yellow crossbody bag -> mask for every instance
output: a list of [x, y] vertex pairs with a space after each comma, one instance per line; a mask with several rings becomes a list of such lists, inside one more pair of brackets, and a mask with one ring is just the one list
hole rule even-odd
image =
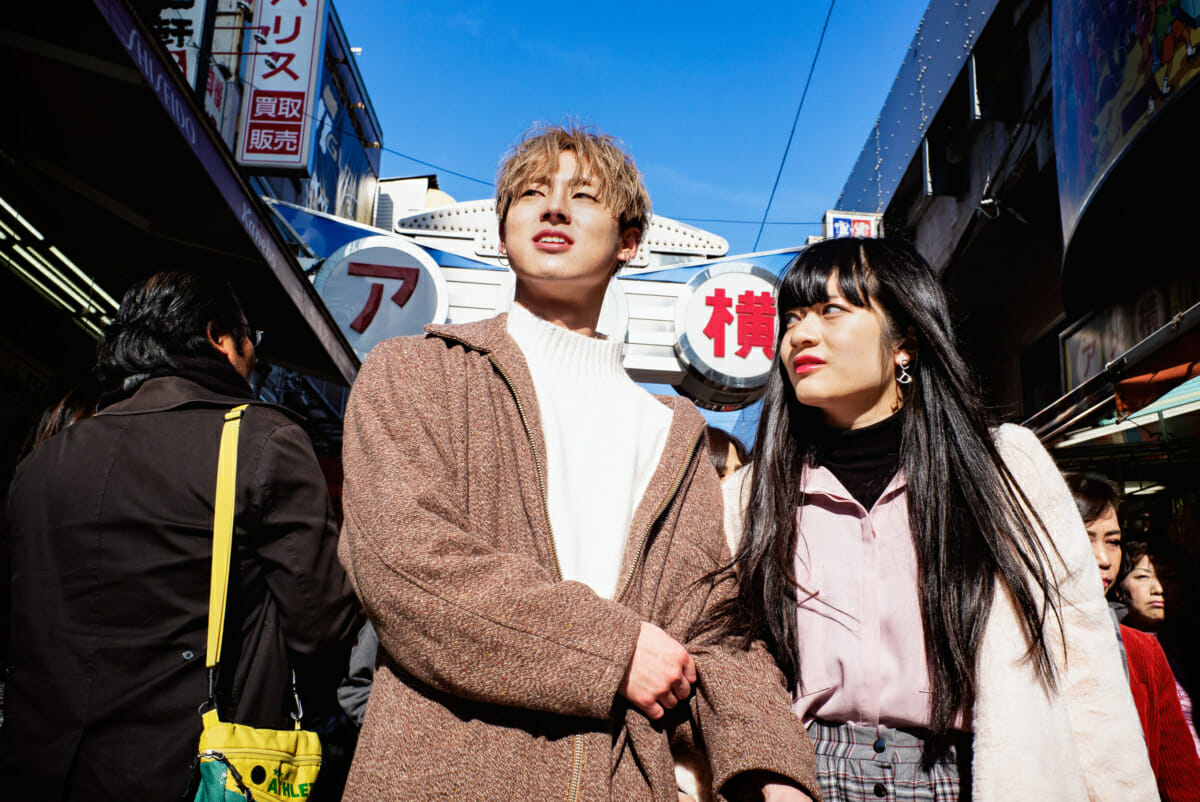
[[307, 800], [321, 765], [321, 745], [317, 733], [300, 729], [299, 698], [294, 730], [269, 730], [220, 721], [216, 701], [216, 678], [222, 640], [232, 548], [238, 439], [241, 420], [247, 405], [240, 405], [226, 413], [220, 443], [213, 529], [213, 548], [206, 662], [208, 681], [208, 701], [201, 707], [203, 724], [196, 766], [200, 783], [193, 802], [234, 802], [238, 800], [268, 800], [272, 802], [292, 802]]

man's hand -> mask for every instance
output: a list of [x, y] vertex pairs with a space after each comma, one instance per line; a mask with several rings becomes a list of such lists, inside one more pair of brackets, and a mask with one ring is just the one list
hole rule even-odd
[[674, 708], [678, 703], [687, 699], [697, 678], [694, 662], [684, 647], [660, 628], [648, 622], [643, 622], [633, 656], [617, 691], [652, 720], [660, 719], [664, 714], [664, 709]]

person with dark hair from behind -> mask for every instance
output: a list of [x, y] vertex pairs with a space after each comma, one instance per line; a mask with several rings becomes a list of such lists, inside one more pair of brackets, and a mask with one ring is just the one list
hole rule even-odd
[[[1121, 624], [1118, 636], [1127, 660], [1128, 679], [1162, 800], [1172, 802], [1197, 799], [1200, 794], [1200, 762], [1177, 696], [1174, 678], [1162, 648], [1153, 636]], [[1119, 521], [1120, 495], [1111, 483], [1101, 478], [1078, 473], [1066, 473], [1064, 477], [1083, 519], [1106, 593], [1111, 596], [1122, 578], [1130, 573], [1125, 568], [1133, 561], [1124, 547]]]
[[22, 459], [35, 448], [59, 432], [82, 419], [91, 417], [95, 412], [100, 393], [100, 388], [96, 380], [88, 379], [74, 386], [57, 402], [46, 409], [41, 416], [38, 423], [31, 432], [21, 454]]
[[129, 290], [99, 344], [97, 372], [104, 390], [96, 416], [80, 421], [42, 444], [19, 465], [9, 493], [7, 545], [12, 559], [12, 609], [6, 720], [0, 732], [0, 772], [13, 799], [178, 800], [188, 786], [202, 728], [198, 707], [208, 696], [205, 656], [218, 446], [226, 411], [246, 403], [238, 449], [235, 523], [224, 644], [216, 693], [221, 720], [279, 729], [292, 727], [294, 669], [300, 682], [355, 633], [359, 611], [350, 584], [336, 557], [337, 529], [325, 484], [309, 439], [286, 410], [257, 402], [249, 384], [256, 339], [229, 284], [193, 274], [168, 271], [140, 281]]
[[735, 436], [718, 427], [709, 425], [706, 430], [708, 449], [710, 458], [718, 475], [722, 482], [748, 461], [748, 451], [742, 442]]
[[[93, 416], [99, 395], [99, 384], [93, 379], [88, 379], [74, 386], [55, 403], [45, 409], [34, 427], [30, 432], [19, 454], [18, 461], [22, 460], [33, 450], [59, 432], [78, 421]], [[7, 665], [8, 645], [8, 623], [10, 619], [10, 586], [11, 568], [6, 548], [7, 540], [0, 536], [0, 666]], [[0, 727], [3, 723], [5, 678], [0, 670]]]

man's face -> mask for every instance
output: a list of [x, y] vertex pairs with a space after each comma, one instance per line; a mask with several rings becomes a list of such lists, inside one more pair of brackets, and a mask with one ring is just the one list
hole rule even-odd
[[621, 232], [616, 214], [599, 199], [600, 185], [583, 170], [577, 178], [578, 163], [574, 152], [565, 151], [560, 154], [557, 169], [548, 180], [533, 183], [520, 189], [500, 230], [501, 242], [519, 282], [539, 285], [539, 291], [560, 295], [558, 284], [587, 293], [606, 286], [619, 261], [631, 259], [636, 254], [640, 238], [639, 230], [631, 227]]
[[1112, 504], [1108, 504], [1099, 517], [1085, 524], [1095, 558], [1100, 571], [1104, 590], [1106, 595], [1115, 580], [1121, 565], [1121, 531], [1116, 512]]
[[238, 373], [248, 380], [254, 370], [256, 356], [255, 351], [255, 346], [249, 337], [243, 339], [241, 346], [241, 354], [235, 350], [231, 353], [227, 354], [229, 360]]
[[[254, 341], [248, 336], [244, 337], [239, 345], [233, 334], [226, 333], [214, 336], [214, 324], [208, 324], [208, 338], [213, 347], [225, 357], [240, 375], [249, 380], [254, 368], [256, 358]], [[249, 327], [243, 320], [243, 327]]]

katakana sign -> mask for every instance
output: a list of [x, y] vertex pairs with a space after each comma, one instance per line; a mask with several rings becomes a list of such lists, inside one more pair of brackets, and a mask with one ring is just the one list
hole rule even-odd
[[255, 5], [247, 60], [246, 85], [243, 97], [237, 155], [239, 163], [245, 166], [308, 173], [318, 80], [323, 63], [324, 32], [326, 16], [324, 0], [259, 0]]
[[699, 273], [689, 282], [676, 307], [676, 352], [682, 362], [708, 384], [721, 388], [745, 390], [749, 393], [761, 389], [765, 384], [775, 352], [777, 323], [774, 276], [763, 268], [744, 262], [717, 264]]
[[442, 270], [424, 249], [407, 240], [383, 235], [369, 236], [349, 243], [330, 255], [313, 284], [361, 360], [375, 344], [390, 337], [420, 334], [426, 324], [445, 322], [448, 310], [448, 293]]

